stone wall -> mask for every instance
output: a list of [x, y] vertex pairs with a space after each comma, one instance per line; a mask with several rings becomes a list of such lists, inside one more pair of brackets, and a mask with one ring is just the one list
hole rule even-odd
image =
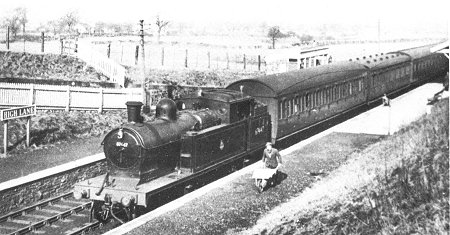
[[[70, 169], [65, 169], [64, 165], [54, 168], [55, 173], [42, 177], [37, 177], [35, 178], [30, 175], [28, 178], [34, 178], [34, 179], [24, 183], [18, 183], [17, 185], [10, 187], [2, 187], [0, 194], [0, 214], [5, 214], [22, 207], [29, 206], [41, 200], [60, 195], [65, 192], [71, 191], [75, 183], [81, 181], [106, 173], [106, 161], [103, 159], [98, 160], [77, 166]], [[12, 180], [2, 184], [2, 186], [11, 182], [10, 184], [15, 184]], [[67, 165], [79, 165], [72, 162]]]

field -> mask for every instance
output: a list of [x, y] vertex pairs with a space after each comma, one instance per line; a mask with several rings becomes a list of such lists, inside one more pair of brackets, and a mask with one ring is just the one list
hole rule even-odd
[[[292, 41], [280, 41], [276, 50], [268, 49], [269, 44], [266, 38], [256, 37], [202, 37], [164, 37], [160, 44], [156, 43], [153, 37], [146, 37], [145, 51], [146, 69], [181, 70], [189, 69], [200, 70], [245, 70], [252, 71], [265, 70], [265, 57], [282, 54], [298, 54], [302, 47], [291, 47]], [[110, 58], [127, 67], [136, 67], [136, 61], [135, 56], [139, 38], [135, 35], [125, 37], [102, 37], [80, 38], [79, 43], [79, 50], [92, 50], [106, 56], [110, 43]], [[335, 61], [344, 60], [360, 56], [397, 50], [427, 44], [432, 41], [405, 41], [399, 42], [352, 44], [329, 45], [330, 53]], [[37, 42], [28, 42], [18, 41], [10, 44], [11, 51], [22, 52], [41, 53], [41, 44]], [[59, 54], [61, 49], [59, 40], [45, 41], [45, 53]], [[6, 50], [6, 45], [0, 42], [0, 50]], [[260, 67], [257, 66], [260, 61]]]

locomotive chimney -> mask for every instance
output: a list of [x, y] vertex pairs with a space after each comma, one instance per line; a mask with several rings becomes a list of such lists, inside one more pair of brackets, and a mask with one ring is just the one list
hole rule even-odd
[[140, 114], [143, 103], [136, 101], [130, 101], [126, 102], [127, 107], [128, 121], [128, 122], [133, 123], [142, 123], [143, 119], [143, 118]]

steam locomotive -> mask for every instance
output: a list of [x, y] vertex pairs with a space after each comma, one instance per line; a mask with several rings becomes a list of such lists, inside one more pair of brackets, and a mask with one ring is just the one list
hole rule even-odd
[[357, 108], [377, 101], [385, 94], [390, 95], [448, 74], [448, 60], [444, 55], [429, 53], [431, 45], [384, 54], [374, 55], [296, 71], [236, 81], [226, 88], [192, 93], [178, 101], [183, 109], [179, 110], [173, 100], [163, 99], [157, 104], [155, 122], [144, 122], [140, 114], [142, 103], [136, 102], [127, 102], [129, 123], [113, 130], [104, 137], [103, 144], [109, 173], [77, 183], [73, 190], [77, 198], [88, 198], [94, 201], [91, 214], [99, 220], [106, 220], [111, 216], [121, 221], [114, 212], [118, 209], [125, 211], [127, 221], [136, 217], [136, 208], [152, 207], [160, 192], [171, 189], [188, 187], [197, 179], [212, 171], [232, 162], [238, 162], [261, 151], [267, 141], [276, 142], [301, 133], [307, 129]]
[[270, 116], [265, 105], [257, 102], [252, 97], [245, 95], [240, 91], [224, 90], [216, 90], [204, 91], [187, 96], [182, 99], [184, 110], [179, 111], [174, 101], [166, 98], [161, 100], [156, 107], [155, 122], [143, 122], [140, 113], [142, 102], [127, 102], [129, 123], [113, 130], [105, 136], [103, 143], [109, 173], [75, 184], [75, 194], [77, 198], [89, 198], [104, 205], [96, 205], [92, 207], [92, 213], [98, 220], [105, 220], [110, 216], [117, 218], [113, 208], [122, 207], [126, 212], [128, 221], [136, 216], [135, 206], [146, 207], [151, 206], [153, 196], [168, 189], [189, 187], [192, 183], [192, 179], [232, 162], [242, 158], [263, 147], [266, 142], [270, 140]]

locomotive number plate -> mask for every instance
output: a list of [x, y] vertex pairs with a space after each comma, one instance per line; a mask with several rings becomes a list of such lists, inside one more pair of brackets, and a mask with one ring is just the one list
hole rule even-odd
[[128, 143], [118, 142], [116, 142], [116, 146], [119, 147], [128, 147]]

